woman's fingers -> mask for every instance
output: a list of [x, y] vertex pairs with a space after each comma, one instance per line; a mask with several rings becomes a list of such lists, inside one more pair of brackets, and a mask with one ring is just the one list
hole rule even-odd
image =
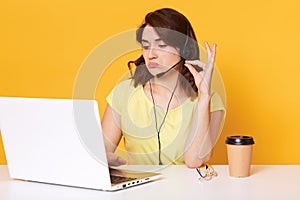
[[208, 58], [213, 64], [214, 62], [216, 51], [216, 44], [213, 44], [210, 54], [210, 56]]
[[107, 153], [107, 157], [108, 163], [110, 166], [118, 166], [126, 164], [126, 160], [125, 160], [122, 158], [118, 156], [113, 153]]
[[198, 70], [196, 70], [192, 64], [186, 62], [184, 65], [187, 67], [194, 77], [196, 77], [198, 72]]
[[198, 67], [204, 68], [206, 65], [207, 64], [199, 60], [187, 60], [184, 62], [195, 66], [200, 66]]
[[204, 44], [206, 48], [208, 59], [211, 55], [211, 50], [209, 45], [208, 42], [205, 42]]

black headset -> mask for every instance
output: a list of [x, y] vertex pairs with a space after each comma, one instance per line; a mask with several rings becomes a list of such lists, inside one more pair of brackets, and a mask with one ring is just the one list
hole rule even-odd
[[[188, 21], [187, 24], [186, 39], [184, 45], [182, 49], [180, 49], [180, 56], [181, 56], [183, 61], [185, 61], [191, 53], [191, 49], [189, 48], [188, 48], [190, 33], [190, 26]], [[195, 69], [199, 72], [203, 70], [202, 68], [196, 65], [193, 65]]]
[[184, 59], [188, 58], [187, 57], [190, 53], [190, 49], [187, 47], [189, 42], [190, 32], [190, 26], [188, 22], [187, 23], [187, 27], [186, 27], [187, 29], [186, 33], [186, 37], [184, 45], [182, 49], [180, 49], [180, 56]]

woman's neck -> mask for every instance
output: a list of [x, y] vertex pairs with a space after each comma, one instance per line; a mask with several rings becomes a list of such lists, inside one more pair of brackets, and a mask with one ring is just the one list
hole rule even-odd
[[[186, 98], [187, 98], [185, 93], [180, 86], [180, 84], [178, 78], [178, 73], [177, 71], [173, 77], [171, 73], [165, 76], [158, 78], [153, 78], [145, 85], [144, 89], [145, 93], [150, 100], [152, 101], [152, 95], [156, 106], [157, 105], [161, 107], [161, 108], [166, 109], [167, 107], [167, 102], [171, 101], [169, 109], [172, 109], [177, 107], [181, 105], [182, 102], [186, 100]], [[174, 93], [172, 98], [171, 100], [172, 93]]]

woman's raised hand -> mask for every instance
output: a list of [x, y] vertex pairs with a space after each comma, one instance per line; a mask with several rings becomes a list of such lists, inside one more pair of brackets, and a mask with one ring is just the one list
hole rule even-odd
[[[199, 95], [210, 95], [210, 90], [211, 82], [214, 66], [215, 57], [216, 53], [216, 44], [213, 44], [212, 48], [210, 48], [209, 44], [205, 41], [205, 45], [207, 53], [207, 63], [205, 63], [199, 60], [187, 60], [185, 61], [185, 65], [189, 70], [192, 74], [194, 78], [196, 86], [197, 86]], [[201, 67], [203, 70], [199, 72], [192, 66], [195, 65]]]

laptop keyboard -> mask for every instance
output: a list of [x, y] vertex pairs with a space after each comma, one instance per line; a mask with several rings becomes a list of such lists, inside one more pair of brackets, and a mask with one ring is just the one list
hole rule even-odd
[[111, 180], [111, 184], [112, 183], [116, 184], [128, 181], [134, 180], [137, 178], [129, 177], [124, 177], [120, 176], [110, 175]]

